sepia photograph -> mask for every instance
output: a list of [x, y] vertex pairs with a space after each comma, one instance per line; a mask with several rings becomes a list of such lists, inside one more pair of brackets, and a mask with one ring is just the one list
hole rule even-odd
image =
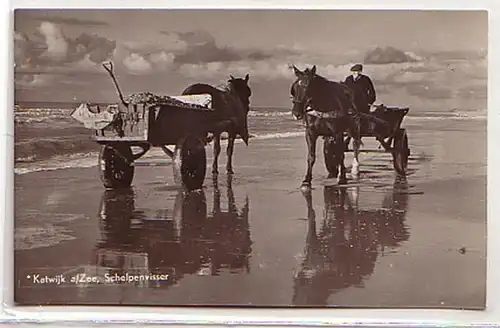
[[423, 308], [484, 310], [486, 305], [487, 231], [488, 12], [484, 10], [393, 10], [177, 9], [17, 9], [14, 13], [13, 49], [14, 85], [14, 304], [18, 305], [176, 306], [203, 307]]

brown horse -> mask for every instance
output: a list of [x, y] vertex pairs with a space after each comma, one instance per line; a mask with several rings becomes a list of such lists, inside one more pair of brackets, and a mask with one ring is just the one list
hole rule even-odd
[[250, 109], [250, 98], [252, 94], [251, 90], [248, 84], [250, 74], [246, 74], [245, 78], [234, 78], [232, 75], [222, 90], [207, 84], [199, 83], [188, 86], [182, 93], [182, 95], [209, 94], [212, 96], [212, 106], [215, 110], [215, 114], [213, 122], [207, 132], [213, 133], [214, 147], [214, 153], [212, 173], [218, 174], [218, 160], [221, 150], [220, 142], [222, 133], [228, 132], [227, 159], [227, 164], [226, 168], [228, 173], [233, 174], [232, 159], [234, 148], [234, 141], [239, 134], [247, 146], [248, 144], [249, 135], [248, 133], [247, 116]]
[[308, 148], [307, 172], [301, 186], [302, 189], [309, 189], [311, 185], [313, 168], [316, 156], [316, 143], [319, 136], [325, 136], [324, 147], [325, 162], [329, 173], [328, 178], [338, 178], [338, 184], [347, 184], [346, 169], [344, 163], [345, 156], [344, 133], [347, 132], [354, 140], [354, 158], [351, 175], [357, 177], [359, 170], [360, 126], [359, 116], [354, 103], [352, 91], [344, 85], [336, 82], [330, 81], [323, 77], [316, 74], [316, 66], [302, 71], [293, 66], [297, 80], [292, 84], [291, 93], [293, 103], [292, 114], [298, 120], [303, 120], [306, 127], [306, 140]]

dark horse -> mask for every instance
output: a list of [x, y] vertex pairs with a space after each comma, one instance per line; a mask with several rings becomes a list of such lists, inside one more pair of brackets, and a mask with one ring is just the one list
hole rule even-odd
[[234, 78], [232, 75], [222, 90], [207, 84], [199, 83], [188, 86], [182, 93], [182, 95], [209, 94], [212, 96], [212, 106], [215, 110], [214, 125], [213, 123], [208, 132], [213, 133], [214, 147], [213, 169], [211, 173], [218, 174], [218, 160], [221, 150], [220, 139], [223, 132], [228, 132], [227, 160], [227, 164], [226, 168], [228, 173], [233, 174], [232, 159], [234, 148], [234, 143], [237, 136], [239, 134], [247, 146], [249, 137], [247, 123], [247, 117], [250, 107], [251, 90], [248, 84], [250, 74], [246, 74], [245, 78]]
[[316, 66], [302, 71], [293, 66], [297, 79], [290, 88], [293, 101], [292, 115], [298, 120], [302, 119], [306, 127], [306, 138], [308, 149], [307, 172], [300, 188], [307, 189], [311, 187], [312, 173], [316, 155], [316, 144], [319, 136], [325, 136], [324, 150], [325, 162], [329, 173], [328, 178], [338, 178], [338, 184], [347, 184], [346, 169], [344, 163], [345, 156], [344, 133], [345, 132], [354, 139], [354, 159], [351, 173], [353, 177], [357, 177], [359, 170], [360, 126], [359, 116], [353, 100], [353, 95], [351, 90], [341, 83], [334, 82], [316, 74]]

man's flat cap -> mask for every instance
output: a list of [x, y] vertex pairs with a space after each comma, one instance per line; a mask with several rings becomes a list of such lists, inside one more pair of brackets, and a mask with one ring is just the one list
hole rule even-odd
[[360, 64], [355, 64], [355, 65], [351, 67], [350, 71], [354, 71], [361, 72], [363, 70], [363, 66]]

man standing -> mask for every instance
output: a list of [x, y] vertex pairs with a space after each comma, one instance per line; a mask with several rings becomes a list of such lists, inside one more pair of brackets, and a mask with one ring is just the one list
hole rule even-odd
[[[350, 68], [351, 74], [347, 77], [343, 83], [354, 93], [354, 102], [358, 112], [364, 113], [368, 113], [372, 104], [376, 101], [376, 93], [372, 81], [368, 76], [361, 74], [363, 67], [361, 64], [356, 64]], [[362, 134], [362, 133], [367, 127], [367, 122], [358, 116], [356, 119], [358, 127], [362, 130], [357, 132]], [[351, 139], [349, 136], [345, 141], [345, 149], [347, 150]]]
[[351, 70], [352, 74], [347, 77], [344, 82], [354, 93], [354, 100], [358, 111], [365, 113], [369, 112], [371, 105], [376, 101], [376, 95], [374, 87], [372, 82], [370, 78], [362, 73], [363, 67], [361, 64], [357, 64], [353, 66], [352, 65]]

